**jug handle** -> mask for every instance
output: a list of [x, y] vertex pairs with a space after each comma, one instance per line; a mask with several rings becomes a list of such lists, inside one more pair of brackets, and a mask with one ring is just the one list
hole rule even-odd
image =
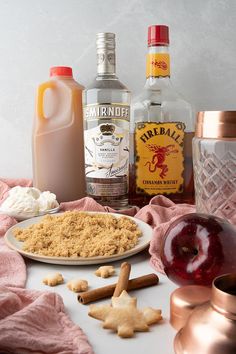
[[41, 84], [38, 89], [37, 107], [37, 113], [39, 118], [42, 119], [46, 119], [45, 115], [44, 114], [43, 106], [44, 98], [44, 93], [46, 90], [47, 89], [53, 89], [54, 87], [54, 83], [52, 82], [47, 82], [42, 84]]

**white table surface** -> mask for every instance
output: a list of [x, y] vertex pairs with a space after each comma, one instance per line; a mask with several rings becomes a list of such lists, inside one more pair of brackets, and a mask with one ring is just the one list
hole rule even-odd
[[[116, 270], [116, 275], [106, 279], [95, 276], [94, 273], [98, 266], [94, 265], [90, 266], [70, 266], [54, 265], [27, 260], [28, 279], [26, 287], [32, 289], [54, 291], [62, 296], [67, 311], [74, 323], [79, 325], [85, 332], [96, 354], [174, 354], [173, 341], [176, 332], [169, 323], [169, 301], [171, 292], [177, 287], [164, 276], [158, 274], [160, 280], [159, 285], [130, 292], [130, 295], [137, 297], [139, 307], [144, 307], [149, 306], [162, 309], [164, 320], [159, 324], [152, 325], [149, 332], [145, 332], [135, 333], [134, 338], [122, 339], [110, 331], [102, 329], [101, 322], [88, 316], [88, 305], [83, 305], [78, 302], [77, 295], [67, 289], [66, 284], [62, 284], [55, 287], [49, 287], [43, 284], [42, 280], [47, 273], [58, 271], [62, 274], [66, 282], [73, 278], [79, 277], [88, 280], [91, 289], [117, 282], [119, 269], [122, 260], [112, 263]], [[149, 252], [145, 250], [139, 254], [125, 259], [132, 264], [130, 279], [136, 277], [150, 273], [156, 273], [149, 264]], [[110, 300], [103, 299], [96, 303], [101, 304]]]

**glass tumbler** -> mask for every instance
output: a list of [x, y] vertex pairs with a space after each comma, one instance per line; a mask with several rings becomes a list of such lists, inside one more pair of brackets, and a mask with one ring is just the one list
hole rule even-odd
[[196, 208], [197, 212], [211, 214], [224, 218], [233, 223], [236, 223], [236, 111], [208, 111], [206, 112], [198, 112], [195, 135], [193, 142], [193, 158], [194, 176], [195, 192]]

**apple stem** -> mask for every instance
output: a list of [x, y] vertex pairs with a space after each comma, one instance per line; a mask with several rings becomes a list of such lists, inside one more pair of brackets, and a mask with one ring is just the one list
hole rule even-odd
[[189, 253], [195, 255], [199, 254], [198, 253], [198, 250], [196, 248], [192, 249], [189, 248], [185, 246], [184, 247], [183, 245], [182, 250], [184, 253]]

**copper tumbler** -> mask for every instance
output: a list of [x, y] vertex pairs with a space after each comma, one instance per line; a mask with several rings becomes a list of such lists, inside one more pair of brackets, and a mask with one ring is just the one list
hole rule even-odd
[[189, 317], [185, 325], [177, 334], [174, 341], [175, 354], [236, 354], [236, 273], [231, 273], [216, 278], [213, 283], [211, 300], [208, 302], [196, 308]]

